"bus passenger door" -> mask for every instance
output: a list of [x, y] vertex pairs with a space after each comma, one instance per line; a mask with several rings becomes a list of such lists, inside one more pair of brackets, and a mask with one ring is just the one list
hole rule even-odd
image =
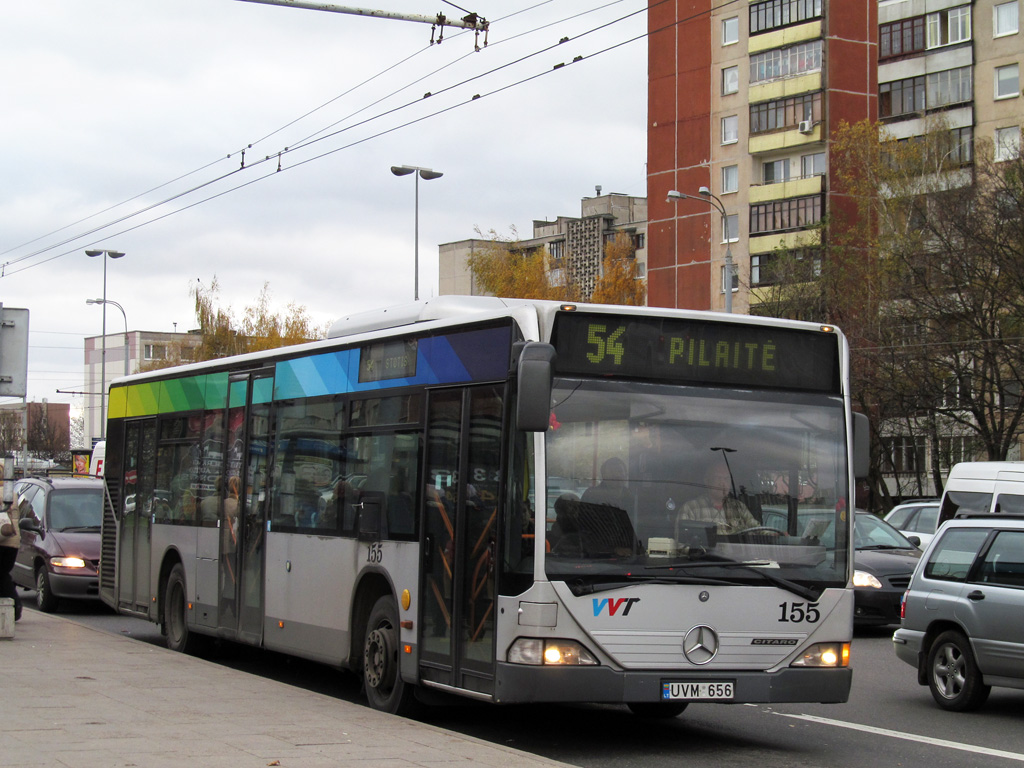
[[155, 470], [155, 453], [156, 423], [154, 419], [126, 423], [120, 505], [120, 549], [118, 560], [120, 571], [118, 604], [133, 613], [149, 614], [152, 604], [150, 592], [150, 573], [151, 555], [150, 528]]
[[229, 385], [229, 400], [227, 416], [225, 470], [220, 509], [219, 626], [249, 643], [258, 644], [262, 639], [263, 589], [262, 577], [264, 544], [270, 400], [272, 396], [273, 379], [268, 371], [231, 377]]
[[442, 684], [486, 694], [493, 693], [494, 659], [495, 542], [497, 529], [498, 485], [502, 439], [503, 388], [499, 386], [479, 386], [461, 389], [432, 391], [429, 395], [424, 500], [425, 532], [421, 596], [421, 678]]

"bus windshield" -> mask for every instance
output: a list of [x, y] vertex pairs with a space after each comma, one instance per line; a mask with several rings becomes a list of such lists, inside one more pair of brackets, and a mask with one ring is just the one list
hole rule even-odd
[[675, 386], [640, 382], [564, 378], [555, 380], [552, 423], [547, 435], [546, 574], [584, 591], [620, 583], [625, 579], [770, 585], [781, 580], [819, 589], [846, 585], [849, 510], [843, 401], [832, 395]]

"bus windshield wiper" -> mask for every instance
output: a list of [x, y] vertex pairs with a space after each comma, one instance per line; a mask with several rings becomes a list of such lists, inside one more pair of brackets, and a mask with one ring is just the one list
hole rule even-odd
[[771, 572], [769, 568], [771, 561], [753, 561], [745, 562], [723, 559], [721, 560], [711, 560], [692, 563], [679, 563], [671, 565], [647, 566], [646, 570], [657, 570], [661, 571], [678, 569], [682, 571], [686, 571], [697, 568], [719, 567], [726, 568], [741, 568], [760, 575], [766, 580], [809, 601], [817, 601], [820, 597], [822, 590], [816, 590], [797, 583]]
[[592, 583], [593, 582], [576, 581], [567, 584], [575, 596], [580, 596], [636, 586], [638, 583], [649, 584], [695, 584], [706, 585], [743, 586], [743, 583], [719, 578], [705, 578], [680, 574], [675, 574], [656, 576], [647, 576], [636, 574], [629, 574], [623, 581]]

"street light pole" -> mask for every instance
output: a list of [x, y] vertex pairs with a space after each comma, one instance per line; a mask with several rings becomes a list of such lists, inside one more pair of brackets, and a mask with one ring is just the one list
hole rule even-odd
[[125, 332], [124, 375], [128, 376], [130, 372], [129, 357], [129, 350], [130, 352], [128, 327], [125, 310], [118, 302], [112, 300], [98, 299], [87, 299], [85, 304], [109, 304], [115, 306], [121, 311], [124, 318]]
[[397, 176], [404, 176], [415, 173], [415, 203], [414, 226], [414, 300], [419, 301], [419, 247], [418, 242], [419, 220], [418, 211], [419, 207], [418, 198], [418, 182], [420, 178], [427, 181], [439, 178], [444, 174], [430, 169], [413, 166], [403, 165], [401, 166], [391, 166], [391, 172]]
[[728, 230], [728, 219], [724, 205], [720, 199], [711, 193], [709, 187], [701, 186], [698, 191], [700, 196], [695, 196], [672, 190], [667, 193], [667, 202], [675, 202], [681, 199], [693, 199], [709, 204], [720, 213], [723, 230], [723, 236], [726, 242], [725, 273], [725, 313], [732, 313], [732, 294], [733, 276], [735, 272], [731, 249], [731, 240]]
[[106, 391], [105, 368], [106, 346], [106, 288], [107, 258], [118, 259], [124, 257], [126, 253], [107, 249], [92, 249], [84, 251], [88, 257], [103, 256], [103, 286], [102, 341], [101, 360], [101, 389], [100, 394], [101, 416], [101, 437], [105, 439], [106, 421]]

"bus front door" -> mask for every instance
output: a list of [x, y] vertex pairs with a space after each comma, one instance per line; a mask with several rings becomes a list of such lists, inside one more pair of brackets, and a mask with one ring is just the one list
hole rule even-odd
[[430, 392], [428, 406], [427, 449], [424, 502], [425, 534], [421, 598], [421, 679], [484, 694], [493, 693], [494, 661], [495, 538], [497, 529], [498, 487], [502, 439], [503, 387], [489, 385]]

